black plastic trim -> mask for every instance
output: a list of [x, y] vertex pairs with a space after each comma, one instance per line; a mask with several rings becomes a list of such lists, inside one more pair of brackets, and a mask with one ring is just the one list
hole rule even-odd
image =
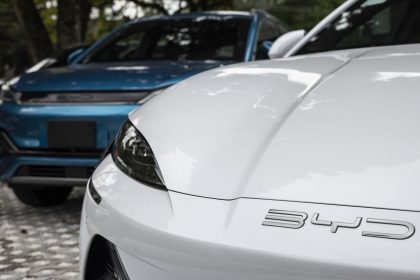
[[57, 93], [53, 92], [23, 92], [20, 100], [22, 104], [42, 105], [55, 104], [53, 105], [62, 104], [75, 104], [79, 105], [86, 104], [86, 105], [93, 104], [137, 104], [137, 102], [152, 93], [152, 91], [122, 91], [118, 92], [106, 91], [98, 92], [94, 91], [86, 92], [61, 92]]
[[92, 198], [98, 206], [101, 203], [102, 199], [102, 198], [98, 192], [96, 190], [94, 186], [91, 178], [89, 181], [88, 185], [88, 189], [90, 194]]
[[88, 179], [84, 178], [73, 178], [51, 177], [42, 177], [22, 176], [15, 176], [10, 179], [9, 184], [20, 185], [24, 185], [31, 186], [40, 185], [44, 187], [46, 186], [63, 187], [86, 186]]
[[129, 280], [129, 277], [122, 263], [122, 261], [118, 253], [117, 249], [115, 245], [109, 242], [107, 242], [108, 244], [108, 248], [112, 261], [114, 265], [114, 272], [117, 276], [117, 279], [120, 280]]
[[6, 151], [6, 154], [17, 155], [41, 156], [58, 156], [81, 157], [99, 157], [103, 154], [103, 150], [79, 150], [71, 149], [73, 150], [45, 149], [41, 148], [37, 149], [22, 149], [18, 148], [7, 134], [6, 132], [0, 130], [0, 145], [4, 147]]
[[101, 236], [97, 234], [93, 239], [91, 243], [86, 264], [85, 274], [83, 279], [88, 280], [104, 279], [121, 280], [130, 280], [130, 279], [123, 265], [120, 257], [117, 250], [116, 246]]

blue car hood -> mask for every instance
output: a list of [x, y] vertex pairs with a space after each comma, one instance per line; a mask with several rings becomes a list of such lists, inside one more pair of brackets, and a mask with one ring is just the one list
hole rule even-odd
[[23, 74], [18, 81], [13, 87], [18, 91], [23, 92], [81, 92], [104, 91], [125, 91], [152, 90], [166, 87], [195, 74], [220, 66], [220, 63], [212, 62], [189, 62], [167, 61], [154, 62], [116, 63], [106, 63], [80, 64], [71, 65], [66, 67], [44, 69], [34, 72]]

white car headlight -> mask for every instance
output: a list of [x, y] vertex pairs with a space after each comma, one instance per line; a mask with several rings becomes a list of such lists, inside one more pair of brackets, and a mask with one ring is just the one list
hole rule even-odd
[[127, 121], [122, 127], [117, 136], [114, 143], [112, 153], [113, 158], [117, 166], [124, 172], [133, 178], [146, 185], [161, 189], [166, 189], [162, 175], [157, 162], [149, 144], [140, 132], [132, 125], [130, 121]]

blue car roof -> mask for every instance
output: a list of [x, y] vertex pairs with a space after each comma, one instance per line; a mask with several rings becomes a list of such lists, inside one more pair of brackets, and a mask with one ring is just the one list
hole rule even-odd
[[143, 17], [132, 21], [127, 24], [134, 24], [140, 22], [155, 20], [167, 20], [180, 19], [210, 16], [226, 16], [244, 18], [249, 18], [255, 15], [255, 13], [254, 12], [232, 11], [204, 11], [202, 12], [184, 13], [172, 15], [150, 16]]
[[151, 21], [167, 21], [185, 19], [189, 19], [201, 17], [215, 17], [215, 16], [219, 17], [240, 18], [245, 18], [250, 19], [256, 16], [257, 14], [252, 12], [230, 11], [207, 11], [203, 12], [183, 13], [180, 14], [170, 15], [147, 16], [130, 21], [120, 26], [123, 28], [129, 26]]

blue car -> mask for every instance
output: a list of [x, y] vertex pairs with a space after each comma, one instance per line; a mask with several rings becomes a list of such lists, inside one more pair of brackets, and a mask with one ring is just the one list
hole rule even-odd
[[227, 64], [268, 58], [267, 54], [271, 43], [289, 29], [282, 22], [264, 12], [255, 11], [251, 12], [205, 12], [172, 16], [143, 18], [121, 26], [84, 51], [77, 51], [69, 56], [70, 65], [63, 67], [49, 67], [25, 73], [3, 90], [0, 108], [0, 180], [8, 183], [22, 202], [35, 206], [44, 206], [58, 204], [66, 199], [74, 186], [84, 186], [103, 152], [110, 143], [129, 112], [133, 110], [166, 88], [192, 75]]

